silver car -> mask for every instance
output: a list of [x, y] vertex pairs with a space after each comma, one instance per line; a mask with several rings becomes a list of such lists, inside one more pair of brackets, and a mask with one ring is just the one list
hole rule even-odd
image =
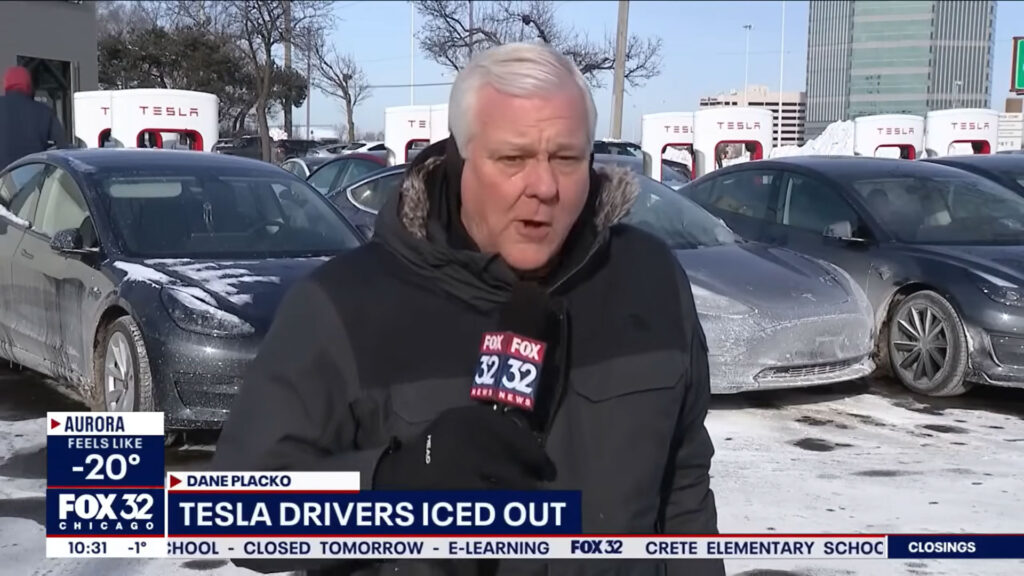
[[831, 264], [785, 249], [742, 240], [716, 217], [667, 186], [640, 175], [640, 192], [624, 222], [644, 229], [662, 238], [671, 248], [690, 279], [696, 306], [708, 342], [712, 392], [718, 394], [767, 389], [821, 385], [869, 376], [875, 366], [871, 358], [874, 336], [872, 309], [864, 293], [846, 272]]

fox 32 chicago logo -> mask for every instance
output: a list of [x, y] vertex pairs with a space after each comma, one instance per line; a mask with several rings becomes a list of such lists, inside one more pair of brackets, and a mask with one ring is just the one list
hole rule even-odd
[[540, 375], [546, 346], [542, 342], [511, 333], [485, 333], [481, 342], [480, 353], [471, 394], [473, 398], [491, 400], [526, 410], [533, 410], [535, 397], [535, 387]]
[[152, 494], [142, 493], [111, 493], [61, 493], [57, 495], [58, 530], [110, 532], [130, 532], [155, 530], [155, 524], [152, 510], [155, 502]]

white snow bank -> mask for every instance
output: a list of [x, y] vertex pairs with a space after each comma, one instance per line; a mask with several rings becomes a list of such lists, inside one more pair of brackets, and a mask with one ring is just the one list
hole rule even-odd
[[770, 154], [771, 158], [790, 156], [825, 155], [854, 155], [854, 121], [841, 121], [830, 124], [819, 137], [808, 141], [802, 146], [785, 146], [773, 148]]

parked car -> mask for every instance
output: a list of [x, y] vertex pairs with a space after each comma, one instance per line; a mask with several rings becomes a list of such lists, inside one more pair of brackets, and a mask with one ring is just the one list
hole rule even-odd
[[218, 427], [227, 414], [248, 362], [253, 358], [289, 285], [329, 258], [360, 244], [359, 233], [312, 186], [268, 163], [223, 155], [168, 151], [156, 155], [146, 150], [66, 150], [26, 156], [0, 174], [0, 357], [73, 384], [92, 410], [165, 412], [167, 430]]
[[332, 156], [307, 156], [302, 158], [290, 158], [281, 163], [281, 168], [296, 175], [304, 180], [308, 178], [310, 174], [318, 168], [332, 159]]
[[[667, 242], [689, 275], [699, 315], [709, 343], [712, 390], [717, 394], [790, 387], [821, 385], [864, 377], [875, 369], [871, 356], [874, 328], [868, 299], [854, 281], [838, 267], [785, 249], [740, 240], [723, 222], [663, 184], [639, 174], [639, 194], [624, 222], [650, 231]], [[375, 217], [384, 204], [399, 192], [405, 166], [394, 166], [381, 171], [333, 195], [330, 199], [368, 236], [372, 235]]]
[[863, 287], [873, 305], [879, 333], [879, 358], [911, 391], [934, 396], [961, 395], [974, 383], [1024, 387], [1024, 249], [1024, 199], [1002, 186], [974, 174], [932, 162], [914, 162], [866, 157], [826, 157], [804, 156], [766, 160], [727, 167], [696, 180], [680, 190], [719, 217], [744, 237], [790, 248], [831, 262], [845, 269]]
[[344, 153], [344, 152], [348, 145], [343, 143], [333, 143], [335, 144], [330, 144], [318, 146], [309, 150], [306, 154], [307, 157], [324, 157], [329, 158]]
[[399, 193], [404, 173], [409, 164], [402, 164], [384, 168], [367, 175], [362, 179], [352, 182], [347, 186], [333, 189], [326, 196], [362, 234], [367, 239], [372, 237], [377, 213], [389, 199], [394, 197]]
[[[594, 153], [595, 163], [610, 164], [627, 168], [639, 175], [646, 175], [643, 157], [624, 154], [608, 154]], [[663, 160], [662, 169], [662, 183], [675, 190], [679, 189], [689, 183], [691, 179], [688, 175], [688, 169], [681, 163]]]
[[384, 142], [376, 141], [364, 142], [366, 141], [356, 141], [348, 144], [340, 153], [363, 152], [386, 152], [387, 150]]
[[331, 158], [321, 164], [308, 175], [307, 180], [311, 185], [325, 195], [332, 191], [343, 187], [386, 166], [386, 156], [382, 154], [358, 153], [350, 153]]
[[961, 155], [932, 158], [921, 160], [928, 162], [949, 166], [970, 172], [991, 180], [1024, 196], [1024, 155], [1003, 154], [989, 155]]
[[223, 144], [219, 142], [213, 149], [214, 152], [226, 155], [239, 156], [247, 158], [257, 159], [261, 159], [261, 140], [259, 135], [248, 135], [233, 139], [230, 143]]

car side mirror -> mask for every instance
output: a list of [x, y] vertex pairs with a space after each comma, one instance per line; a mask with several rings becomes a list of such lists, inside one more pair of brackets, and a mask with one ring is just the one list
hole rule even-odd
[[826, 227], [823, 232], [823, 236], [839, 240], [857, 242], [864, 242], [864, 240], [859, 238], [854, 237], [854, 232], [851, 222], [847, 221], [839, 221], [831, 224]]
[[53, 236], [50, 243], [50, 248], [56, 252], [70, 254], [84, 254], [94, 252], [91, 250], [84, 248], [84, 242], [80, 231], [75, 228], [70, 228], [58, 231]]

